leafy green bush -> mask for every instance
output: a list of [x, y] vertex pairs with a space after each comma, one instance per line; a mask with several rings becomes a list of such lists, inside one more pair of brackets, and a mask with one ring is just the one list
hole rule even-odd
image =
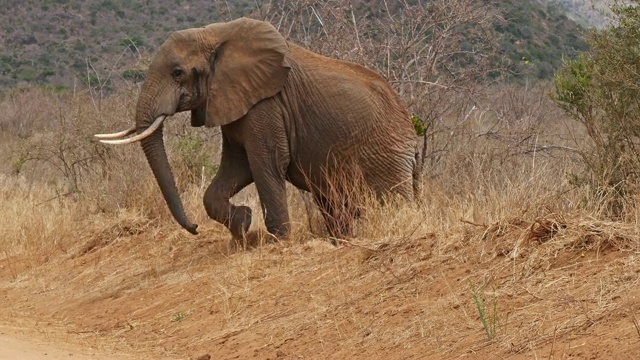
[[[556, 92], [553, 96], [556, 103], [567, 113], [585, 127], [591, 143], [581, 154], [587, 169], [585, 175], [574, 175], [572, 179], [576, 185], [587, 185], [604, 201], [605, 209], [610, 215], [619, 216], [624, 214], [624, 200], [638, 183], [640, 162], [640, 86], [640, 8], [631, 5], [625, 6], [617, 5], [611, 8], [618, 17], [618, 23], [600, 31], [593, 31], [589, 39], [591, 50], [572, 60], [565, 61], [563, 68], [556, 74], [554, 80]], [[640, 4], [639, 0], [634, 0], [635, 5]]]
[[37, 75], [37, 70], [31, 67], [24, 67], [20, 69], [19, 69], [16, 75], [17, 79], [26, 81], [30, 81], [34, 80]]
[[50, 69], [45, 69], [40, 73], [40, 77], [45, 78], [49, 76], [53, 76], [57, 73], [54, 70]]
[[77, 39], [73, 47], [75, 51], [82, 52], [86, 50], [87, 49], [87, 45], [82, 41], [83, 40]]

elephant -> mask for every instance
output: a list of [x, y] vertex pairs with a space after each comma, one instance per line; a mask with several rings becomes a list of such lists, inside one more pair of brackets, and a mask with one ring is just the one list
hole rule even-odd
[[252, 212], [248, 206], [237, 206], [229, 202], [233, 196], [251, 183], [255, 183], [267, 231], [280, 240], [290, 234], [290, 219], [286, 195], [286, 182], [311, 193], [322, 213], [329, 235], [338, 238], [350, 237], [357, 210], [340, 217], [339, 212], [357, 206], [345, 200], [351, 190], [349, 186], [333, 187], [331, 177], [341, 171], [347, 175], [360, 174], [364, 184], [382, 200], [388, 193], [410, 201], [414, 199], [416, 133], [407, 110], [399, 96], [381, 75], [361, 65], [322, 56], [285, 39], [271, 23], [247, 18], [238, 19], [173, 32], [154, 54], [139, 94], [135, 111], [135, 124], [126, 130], [115, 133], [94, 135], [102, 142], [108, 144], [125, 144], [139, 142], [170, 211], [177, 223], [192, 234], [198, 234], [197, 225], [190, 222], [184, 211], [167, 158], [163, 140], [163, 121], [178, 112], [190, 111], [191, 126], [221, 127], [222, 147], [219, 167], [203, 197], [204, 208], [210, 218], [225, 225], [234, 237], [243, 237], [251, 226]]

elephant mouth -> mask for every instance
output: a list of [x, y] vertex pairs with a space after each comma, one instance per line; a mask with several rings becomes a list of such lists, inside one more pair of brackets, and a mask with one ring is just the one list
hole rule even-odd
[[128, 144], [140, 141], [148, 137], [156, 131], [163, 123], [167, 116], [165, 115], [161, 115], [155, 119], [153, 123], [146, 129], [142, 132], [136, 135], [129, 138], [123, 138], [136, 132], [136, 127], [135, 125], [125, 130], [119, 132], [106, 134], [95, 134], [94, 136], [102, 143], [114, 145]]

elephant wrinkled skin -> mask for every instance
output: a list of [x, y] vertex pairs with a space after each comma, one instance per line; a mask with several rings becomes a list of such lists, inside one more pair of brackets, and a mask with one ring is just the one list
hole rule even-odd
[[[230, 204], [230, 198], [251, 183], [255, 183], [264, 213], [267, 230], [278, 237], [285, 237], [289, 230], [289, 217], [285, 193], [286, 180], [301, 189], [311, 191], [325, 218], [328, 230], [335, 237], [350, 236], [350, 217], [339, 219], [337, 210], [357, 206], [346, 201], [349, 186], [336, 189], [334, 176], [338, 174], [360, 174], [366, 185], [378, 195], [398, 194], [409, 200], [413, 200], [416, 136], [409, 116], [399, 97], [380, 75], [362, 66], [321, 56], [285, 40], [270, 23], [244, 18], [233, 21], [174, 32], [158, 50], [152, 61], [136, 107], [135, 126], [119, 133], [95, 135], [104, 143], [117, 144], [139, 141], [170, 210], [178, 223], [194, 235], [198, 226], [191, 223], [184, 212], [165, 153], [162, 131], [164, 119], [178, 112], [191, 110], [191, 126], [221, 127], [223, 141], [220, 167], [204, 196], [204, 206], [209, 217], [225, 225], [234, 236], [242, 236], [251, 225], [251, 208]], [[136, 133], [131, 139], [123, 137]]]

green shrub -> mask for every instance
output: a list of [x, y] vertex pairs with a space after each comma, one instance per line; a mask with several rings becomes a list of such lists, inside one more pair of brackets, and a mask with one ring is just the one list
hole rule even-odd
[[84, 52], [87, 48], [87, 46], [82, 40], [78, 39], [77, 39], [74, 45], [74, 50], [78, 52]]
[[44, 78], [55, 75], [57, 73], [54, 70], [50, 69], [45, 69], [40, 73], [40, 77]]
[[[640, 23], [640, 8], [633, 6], [615, 6], [611, 9], [620, 18], [618, 23], [600, 31], [593, 31], [589, 39], [591, 50], [572, 60], [566, 60], [562, 69], [555, 76], [554, 81], [556, 92], [552, 97], [558, 105], [573, 118], [583, 125], [591, 141], [581, 154], [585, 165], [585, 174], [572, 176], [573, 184], [589, 186], [599, 198], [603, 199], [604, 208], [610, 215], [617, 216], [624, 215], [624, 200], [638, 183], [640, 162], [640, 88], [640, 35], [638, 30]], [[640, 1], [634, 0], [637, 6]]]
[[24, 67], [19, 69], [16, 75], [16, 76], [18, 80], [31, 81], [35, 79], [35, 78], [38, 74], [37, 70], [31, 67]]

